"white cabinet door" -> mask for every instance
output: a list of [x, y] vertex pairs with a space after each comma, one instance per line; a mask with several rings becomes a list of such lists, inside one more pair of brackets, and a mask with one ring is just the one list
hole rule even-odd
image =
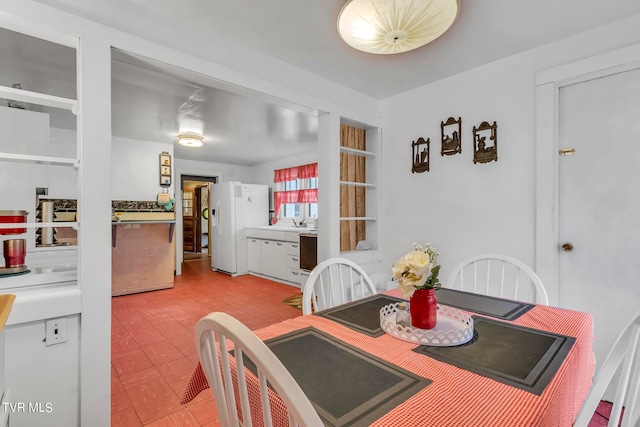
[[283, 280], [286, 280], [286, 247], [284, 242], [280, 241], [262, 240], [261, 257], [261, 274]]
[[277, 241], [273, 243], [273, 273], [273, 277], [275, 277], [282, 280], [286, 280], [287, 274], [286, 268], [287, 264], [286, 243]]
[[247, 239], [248, 243], [248, 270], [255, 273], [262, 274], [262, 263], [261, 259], [262, 247], [262, 241], [258, 239], [252, 238]]

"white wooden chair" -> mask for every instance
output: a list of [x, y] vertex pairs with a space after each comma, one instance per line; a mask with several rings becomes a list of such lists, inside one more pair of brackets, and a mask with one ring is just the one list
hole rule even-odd
[[[323, 423], [312, 405], [298, 384], [285, 367], [267, 346], [250, 329], [233, 317], [223, 312], [214, 312], [204, 317], [197, 323], [195, 339], [201, 365], [213, 393], [221, 425], [225, 427], [252, 427], [252, 416], [246, 377], [244, 367], [245, 356], [253, 362], [257, 368], [259, 383], [260, 402], [265, 426], [272, 426], [272, 416], [269, 401], [267, 381], [269, 385], [279, 396], [287, 408], [289, 421], [289, 426], [299, 426], [322, 427]], [[226, 339], [234, 343], [234, 354], [237, 370], [237, 389], [242, 417], [239, 419], [229, 354]]]
[[364, 270], [353, 261], [343, 258], [331, 258], [320, 263], [313, 269], [303, 287], [302, 308], [303, 315], [311, 314], [313, 305], [313, 310], [318, 311], [366, 297], [378, 293], [371, 280]]
[[622, 364], [611, 412], [608, 423], [608, 427], [618, 426], [623, 406], [625, 411], [623, 417], [621, 427], [636, 427], [640, 425], [640, 312], [639, 311], [626, 326], [617, 339], [604, 362], [579, 413], [573, 427], [587, 427], [597, 407], [612, 379]]
[[458, 265], [453, 271], [447, 280], [445, 286], [447, 288], [505, 298], [519, 301], [549, 305], [547, 294], [541, 280], [532, 269], [522, 262], [509, 256], [488, 253], [474, 256], [467, 259]]

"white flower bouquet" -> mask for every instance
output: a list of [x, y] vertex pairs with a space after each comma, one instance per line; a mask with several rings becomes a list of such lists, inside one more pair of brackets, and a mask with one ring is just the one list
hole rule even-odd
[[424, 246], [414, 243], [414, 250], [406, 254], [396, 261], [392, 269], [394, 280], [398, 283], [398, 287], [402, 293], [406, 298], [410, 298], [416, 290], [423, 289], [431, 289], [441, 286], [438, 277], [441, 266], [435, 263], [439, 254], [429, 243]]

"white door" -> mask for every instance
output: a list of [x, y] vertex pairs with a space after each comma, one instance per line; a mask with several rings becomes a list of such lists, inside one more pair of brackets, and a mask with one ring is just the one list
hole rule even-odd
[[560, 149], [574, 148], [575, 153], [559, 157], [558, 230], [559, 249], [558, 262], [558, 306], [592, 313], [594, 318], [594, 351], [597, 364], [602, 364], [620, 330], [640, 307], [640, 68], [594, 79], [562, 87], [559, 92], [558, 120]]

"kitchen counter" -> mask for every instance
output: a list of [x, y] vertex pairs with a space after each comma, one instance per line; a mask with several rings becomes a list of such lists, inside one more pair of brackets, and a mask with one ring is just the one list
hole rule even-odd
[[173, 239], [175, 220], [162, 220], [128, 220], [112, 223], [112, 296], [123, 295], [160, 289], [172, 288], [174, 284], [175, 260], [175, 240]]
[[261, 226], [249, 227], [250, 229], [263, 230], [282, 231], [287, 232], [306, 233], [310, 233], [317, 232], [317, 228], [298, 227], [288, 226], [282, 226], [275, 225], [271, 226]]

